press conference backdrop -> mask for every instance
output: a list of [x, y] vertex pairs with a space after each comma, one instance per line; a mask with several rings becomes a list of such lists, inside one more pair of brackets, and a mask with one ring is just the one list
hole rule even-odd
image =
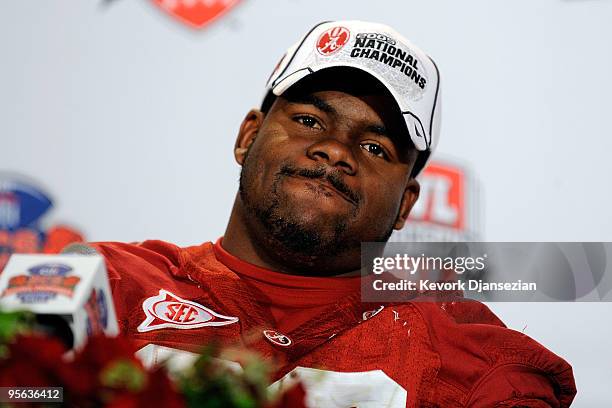
[[[259, 103], [265, 81], [286, 48], [316, 22], [333, 19], [367, 19], [391, 25], [433, 56], [441, 69], [443, 81], [443, 122], [439, 156], [467, 167], [479, 186], [477, 213], [480, 238], [490, 241], [612, 241], [611, 194], [607, 178], [611, 173], [612, 124], [609, 120], [612, 61], [612, 2], [605, 0], [512, 0], [344, 1], [296, 0], [286, 1], [244, 0], [231, 7], [232, 1], [216, 2], [229, 9], [200, 30], [173, 17], [151, 0], [97, 0], [67, 1], [4, 0], [0, 5], [0, 169], [38, 181], [53, 197], [56, 205], [47, 220], [75, 225], [90, 240], [136, 241], [158, 238], [184, 245], [215, 239], [223, 233], [235, 195], [239, 170], [231, 155], [235, 136], [245, 112]], [[610, 405], [609, 386], [612, 382], [612, 304], [496, 304], [490, 305], [510, 327], [526, 333], [567, 359], [573, 366], [579, 391], [575, 407], [601, 407]]]

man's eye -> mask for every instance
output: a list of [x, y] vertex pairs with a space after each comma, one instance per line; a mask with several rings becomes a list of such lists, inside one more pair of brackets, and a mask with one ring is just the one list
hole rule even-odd
[[322, 127], [318, 120], [311, 116], [301, 115], [303, 116], [298, 116], [294, 118], [295, 121], [307, 127], [315, 129], [322, 129]]
[[380, 145], [373, 143], [363, 143], [362, 142], [361, 147], [369, 153], [384, 159], [388, 161], [388, 155]]

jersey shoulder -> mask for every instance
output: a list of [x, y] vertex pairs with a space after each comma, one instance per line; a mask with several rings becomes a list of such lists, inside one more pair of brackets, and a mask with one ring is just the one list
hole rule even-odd
[[[157, 240], [150, 240], [138, 243], [100, 242], [90, 244], [105, 258], [106, 267], [121, 331], [131, 333], [147, 318], [143, 308], [147, 299], [154, 298], [166, 293], [176, 298], [185, 299], [203, 304], [209, 300], [204, 298], [207, 293], [201, 289], [201, 285], [208, 277], [208, 265], [214, 265], [214, 256], [211, 243], [185, 248], [166, 242]], [[195, 267], [194, 256], [200, 264]]]
[[208, 242], [197, 246], [181, 247], [171, 243], [159, 240], [148, 240], [143, 242], [133, 243], [111, 242], [96, 242], [88, 244], [93, 247], [105, 258], [110, 280], [117, 280], [133, 278], [140, 279], [148, 278], [151, 274], [156, 275], [169, 275], [175, 279], [186, 278], [185, 273], [181, 270], [194, 258], [201, 262], [205, 258], [213, 256], [212, 243]]
[[563, 359], [523, 333], [507, 328], [501, 320], [485, 305], [479, 302], [465, 299], [458, 299], [454, 301], [442, 302], [414, 302], [410, 304], [418, 313], [427, 328], [427, 345], [438, 357], [438, 368], [436, 380], [457, 389], [463, 397], [465, 406], [493, 406], [502, 402], [516, 404], [508, 406], [541, 406], [529, 404], [533, 401], [542, 401], [552, 406], [569, 406], [576, 393], [575, 384], [571, 366]]

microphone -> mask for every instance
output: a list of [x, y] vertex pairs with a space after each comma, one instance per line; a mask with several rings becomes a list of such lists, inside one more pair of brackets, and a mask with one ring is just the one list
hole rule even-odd
[[86, 343], [87, 338], [95, 334], [103, 334], [107, 336], [116, 336], [119, 331], [111, 290], [103, 257], [97, 253], [95, 249], [82, 243], [68, 245], [59, 255], [28, 254], [16, 254], [12, 255], [0, 277], [0, 309], [7, 311], [25, 310], [36, 314], [35, 329], [60, 338], [70, 349], [79, 349]]

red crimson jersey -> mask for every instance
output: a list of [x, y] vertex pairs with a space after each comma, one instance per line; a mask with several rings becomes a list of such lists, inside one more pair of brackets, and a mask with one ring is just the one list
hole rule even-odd
[[384, 305], [361, 302], [359, 290], [350, 290], [350, 282], [338, 291], [338, 299], [330, 302], [325, 282], [313, 285], [327, 294], [313, 304], [311, 312], [298, 309], [294, 325], [281, 320], [292, 319], [291, 311], [285, 313], [274, 304], [279, 294], [266, 293], [266, 285], [278, 286], [274, 272], [265, 271], [260, 283], [255, 282], [257, 267], [239, 262], [232, 262], [210, 243], [184, 248], [160, 241], [147, 241], [139, 244], [99, 243], [94, 245], [106, 259], [121, 332], [144, 346], [152, 344], [196, 353], [204, 343], [214, 340], [230, 345], [243, 344], [278, 362], [280, 367], [275, 375], [276, 384], [298, 377], [306, 387], [309, 406], [329, 407], [564, 407], [569, 406], [576, 392], [572, 371], [568, 363], [525, 335], [509, 329], [483, 304], [471, 301], [451, 302], [410, 302]]
[[219, 239], [213, 247], [215, 257], [222, 263], [238, 275], [247, 285], [251, 285], [261, 306], [268, 309], [276, 329], [283, 333], [291, 331], [324, 312], [341, 298], [346, 297], [360, 290], [361, 286], [361, 280], [360, 276], [352, 277], [336, 277], [326, 278], [291, 275], [270, 271], [243, 261], [224, 250]]

